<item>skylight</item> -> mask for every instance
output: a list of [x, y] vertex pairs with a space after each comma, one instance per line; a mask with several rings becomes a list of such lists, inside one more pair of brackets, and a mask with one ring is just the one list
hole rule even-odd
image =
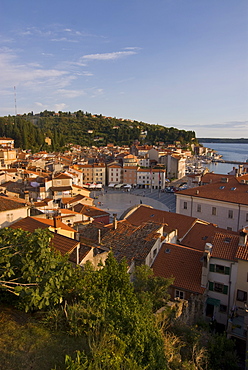
[[221, 190], [226, 188], [224, 187], [226, 186], [220, 186], [219, 189], [221, 189]]
[[230, 243], [231, 242], [231, 238], [230, 237], [226, 237], [224, 240], [225, 243]]
[[231, 189], [232, 191], [236, 190], [236, 187], [232, 187]]
[[165, 251], [165, 253], [170, 253], [171, 250], [167, 248]]

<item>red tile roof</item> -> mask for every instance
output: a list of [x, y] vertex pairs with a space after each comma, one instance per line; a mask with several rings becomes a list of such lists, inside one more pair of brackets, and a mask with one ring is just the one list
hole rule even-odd
[[85, 205], [80, 203], [74, 206], [74, 210], [79, 213], [83, 214], [89, 217], [93, 217], [91, 218], [102, 216], [109, 215], [109, 213], [98, 208], [93, 206]]
[[[37, 229], [39, 228], [43, 229], [51, 227], [54, 227], [54, 220], [52, 219], [48, 219], [36, 217], [27, 217], [25, 218], [20, 220], [12, 224], [10, 227], [14, 229], [20, 228], [27, 231], [32, 232]], [[57, 227], [62, 229], [65, 230], [75, 232], [75, 230], [62, 222], [58, 220], [57, 223]]]
[[210, 184], [184, 190], [180, 191], [180, 193], [176, 193], [176, 196], [184, 195], [185, 196], [192, 196], [195, 198], [201, 198], [222, 201], [232, 203], [248, 205], [248, 185], [240, 183], [242, 177], [239, 179], [233, 176], [223, 175], [222, 178], [226, 178], [228, 182], [221, 181], [221, 180]]
[[212, 244], [213, 245], [211, 257], [216, 258], [217, 258], [234, 261], [235, 260], [235, 256], [238, 248], [239, 240], [239, 235], [227, 234], [226, 234], [218, 232], [214, 236]]
[[27, 207], [27, 203], [23, 200], [19, 200], [19, 198], [11, 198], [3, 196], [0, 196], [0, 212], [3, 212], [16, 209]]
[[50, 243], [51, 247], [52, 246], [63, 255], [67, 254], [68, 253], [70, 254], [79, 243], [78, 241], [64, 236], [57, 233], [52, 233], [52, 237]]
[[216, 225], [212, 224], [205, 224], [197, 223], [193, 225], [193, 226], [181, 241], [180, 241], [182, 245], [186, 246], [203, 251], [204, 251], [206, 242], [207, 243], [211, 243], [212, 245], [214, 237], [217, 232], [227, 235], [228, 234], [237, 235], [237, 232], [231, 231], [231, 232], [225, 229], [219, 228]]
[[133, 213], [126, 218], [131, 224], [135, 225], [139, 225], [145, 222], [154, 222], [166, 224], [173, 229], [178, 229], [178, 238], [182, 238], [187, 232], [199, 219], [179, 214], [160, 210], [155, 209], [148, 206], [142, 205], [135, 209]]
[[63, 173], [61, 173], [57, 175], [53, 178], [56, 180], [59, 179], [72, 179], [72, 177]]
[[186, 290], [191, 292], [203, 294], [205, 289], [201, 286], [202, 264], [200, 260], [203, 254], [201, 251], [196, 250], [186, 247], [174, 244], [166, 243], [162, 245], [162, 246], [152, 266], [155, 276], [159, 276], [167, 278], [174, 277], [175, 279], [172, 285], [173, 286], [180, 289]]

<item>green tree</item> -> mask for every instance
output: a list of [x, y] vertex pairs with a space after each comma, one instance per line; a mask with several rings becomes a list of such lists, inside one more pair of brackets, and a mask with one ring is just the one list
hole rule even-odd
[[153, 311], [155, 311], [166, 304], [169, 300], [168, 287], [172, 284], [174, 279], [166, 279], [162, 277], [154, 276], [153, 270], [147, 265], [137, 266], [134, 274], [133, 281], [134, 288], [141, 302], [146, 302], [147, 304], [148, 299], [152, 302]]
[[41, 230], [37, 229], [34, 233], [29, 233], [20, 229], [15, 230], [5, 228], [0, 231], [0, 288], [16, 295], [20, 297], [20, 303], [24, 305], [26, 311], [33, 309], [40, 309], [58, 304], [73, 297], [75, 291], [73, 284], [76, 286], [76, 282], [80, 275], [77, 269], [73, 268], [67, 259], [53, 249], [50, 244], [52, 233], [47, 230]]
[[[125, 261], [118, 263], [114, 258], [111, 252], [105, 265], [101, 270], [95, 271], [88, 265], [84, 271], [82, 281], [82, 289], [78, 297], [77, 303], [73, 305], [69, 305], [64, 310], [60, 310], [61, 319], [63, 323], [62, 327], [67, 330], [70, 334], [80, 336], [87, 335], [89, 346], [89, 352], [86, 359], [82, 360], [84, 354], [80, 353], [80, 361], [87, 361], [88, 368], [97, 369], [125, 369], [137, 368], [153, 370], [160, 369], [166, 369], [166, 363], [162, 333], [156, 324], [155, 316], [153, 314], [151, 304], [145, 305], [139, 301], [129, 277], [127, 265]], [[54, 321], [58, 322], [58, 309], [53, 315]], [[126, 364], [131, 363], [130, 367], [122, 367], [124, 363]]]
[[225, 335], [216, 334], [209, 339], [207, 350], [208, 348], [209, 366], [211, 370], [232, 370], [239, 369], [238, 362], [238, 357], [235, 348], [235, 344], [231, 339], [227, 339]]

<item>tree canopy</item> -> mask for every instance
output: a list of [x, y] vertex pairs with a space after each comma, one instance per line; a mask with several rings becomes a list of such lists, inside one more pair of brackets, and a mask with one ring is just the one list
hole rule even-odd
[[[170, 144], [176, 141], [180, 141], [182, 145], [190, 144], [196, 140], [194, 131], [181, 130], [171, 127], [167, 127], [160, 125], [150, 124], [138, 121], [120, 120], [116, 118], [104, 117], [101, 115], [94, 115], [80, 110], [74, 113], [60, 112], [57, 114], [54, 112], [45, 111], [35, 115], [29, 114], [15, 117], [11, 116], [5, 117], [0, 117], [0, 136], [10, 137], [15, 140], [15, 146], [24, 149], [29, 149], [34, 152], [43, 149], [50, 151], [61, 151], [65, 144], [73, 143], [83, 146], [103, 146], [108, 143], [112, 143], [116, 145], [131, 145], [134, 140], [139, 140], [142, 144], [157, 145], [160, 141], [166, 144]], [[47, 136], [51, 139], [51, 147], [44, 141]]]

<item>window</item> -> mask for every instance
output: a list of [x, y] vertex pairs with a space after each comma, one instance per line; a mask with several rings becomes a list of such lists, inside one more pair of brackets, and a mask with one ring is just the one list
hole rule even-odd
[[247, 300], [247, 292], [241, 290], [237, 290], [237, 300], [242, 302], [246, 302]]
[[175, 290], [175, 298], [177, 298], [184, 299], [184, 292], [179, 290]]
[[197, 204], [197, 212], [201, 212], [201, 205], [199, 204]]
[[157, 247], [155, 250], [154, 248], [153, 254], [153, 258], [156, 256], [157, 252]]
[[246, 213], [246, 220], [248, 223], [248, 213]]
[[219, 308], [219, 312], [226, 313], [227, 311], [227, 306], [225, 305], [220, 304]]
[[214, 291], [219, 293], [226, 294], [228, 293], [228, 286], [220, 283], [213, 282], [209, 282], [209, 289], [210, 291]]
[[7, 220], [8, 222], [12, 222], [13, 220], [13, 214], [11, 213], [12, 214], [7, 214]]
[[210, 264], [209, 268], [210, 272], [214, 272], [223, 274], [228, 275], [230, 275], [230, 267], [221, 265]]
[[216, 215], [217, 213], [216, 207], [212, 207], [212, 215]]
[[185, 209], [187, 209], [187, 202], [184, 202], [183, 207]]
[[233, 212], [234, 211], [230, 210], [228, 212], [228, 218], [232, 219], [233, 217]]

